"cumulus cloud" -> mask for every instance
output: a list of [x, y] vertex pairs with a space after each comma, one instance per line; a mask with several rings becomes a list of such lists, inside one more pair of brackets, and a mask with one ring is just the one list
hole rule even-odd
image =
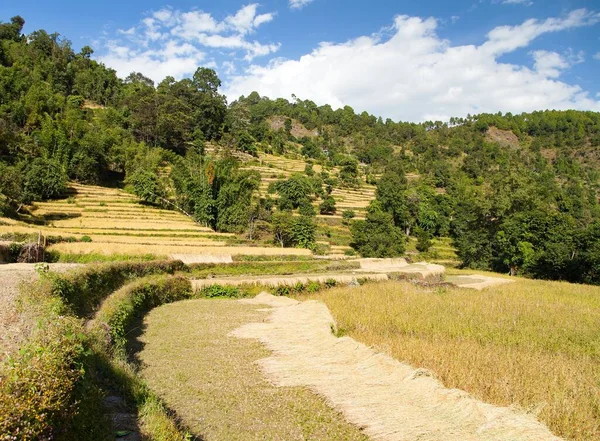
[[293, 9], [300, 9], [302, 8], [313, 1], [315, 0], [289, 0], [289, 6]]
[[158, 83], [167, 76], [172, 76], [176, 78], [180, 78], [195, 71], [197, 67], [205, 62], [205, 53], [191, 45], [169, 40], [158, 50], [137, 50], [121, 45], [115, 41], [108, 42], [108, 53], [100, 58], [100, 60], [117, 71], [123, 78], [132, 72], [141, 72]]
[[274, 19], [275, 13], [258, 13], [259, 4], [248, 4], [222, 20], [218, 20], [210, 13], [201, 10], [181, 11], [166, 7], [154, 12], [142, 19], [139, 24], [128, 29], [117, 31], [118, 37], [107, 41], [102, 55], [98, 59], [113, 68], [123, 77], [134, 71], [142, 72], [157, 82], [169, 75], [178, 79], [194, 72], [201, 62], [206, 66], [212, 63], [207, 57], [213, 50], [225, 49], [233, 52], [234, 57], [240, 51], [246, 61], [251, 61], [256, 57], [269, 55], [279, 50], [280, 46], [277, 42], [265, 44], [249, 38], [258, 28]]
[[551, 52], [543, 50], [539, 50], [532, 53], [534, 60], [534, 67], [535, 71], [549, 78], [556, 78], [561, 75], [561, 71], [570, 67], [570, 63], [562, 56], [555, 52]]
[[446, 119], [471, 113], [506, 111], [519, 112], [550, 108], [560, 109], [569, 108], [600, 110], [600, 103], [579, 87], [559, 80], [561, 72], [575, 62], [569, 54], [565, 55], [544, 51], [532, 52], [534, 68], [497, 61], [500, 56], [528, 46], [536, 38], [545, 33], [593, 25], [600, 20], [599, 14], [580, 9], [561, 17], [542, 20], [528, 20], [517, 26], [503, 26], [491, 29], [482, 45], [454, 45], [438, 36], [436, 30], [438, 23], [437, 19], [403, 16], [396, 17], [390, 35], [379, 34], [360, 37], [340, 44], [322, 43], [312, 52], [294, 60], [275, 59], [265, 66], [252, 65], [245, 74], [234, 77], [228, 82], [225, 92], [231, 100], [256, 90], [262, 95], [273, 97], [288, 97], [292, 94], [336, 107], [347, 105], [379, 115], [397, 120], [421, 121], [431, 119]]

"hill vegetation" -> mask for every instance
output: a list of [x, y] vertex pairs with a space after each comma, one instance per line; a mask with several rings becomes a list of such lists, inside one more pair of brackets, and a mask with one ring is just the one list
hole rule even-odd
[[[93, 50], [87, 46], [75, 54], [68, 39], [40, 30], [23, 36], [23, 18], [15, 17], [0, 26], [0, 215], [27, 219], [29, 203], [58, 197], [65, 192], [68, 180], [86, 184], [121, 184], [146, 202], [184, 213], [195, 222], [220, 232], [242, 234], [252, 238], [267, 234], [276, 245], [319, 249], [316, 216], [339, 216], [352, 232], [351, 246], [364, 256], [390, 256], [405, 253], [409, 235], [418, 239], [417, 249], [427, 251], [433, 238], [452, 237], [461, 265], [544, 278], [600, 284], [600, 113], [578, 111], [543, 111], [524, 114], [485, 114], [420, 123], [386, 121], [364, 112], [358, 114], [349, 106], [337, 110], [305, 100], [267, 99], [255, 92], [230, 103], [219, 91], [221, 83], [215, 71], [200, 67], [192, 77], [177, 81], [169, 76], [157, 85], [139, 72], [120, 80], [114, 71], [92, 59]], [[296, 160], [305, 168], [265, 178], [261, 159], [266, 157]], [[361, 208], [340, 207], [340, 192], [365, 200]], [[374, 193], [375, 200], [364, 210]]]

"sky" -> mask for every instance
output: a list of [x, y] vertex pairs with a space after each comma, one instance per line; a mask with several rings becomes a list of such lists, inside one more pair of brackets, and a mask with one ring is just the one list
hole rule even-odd
[[122, 79], [133, 71], [140, 72], [158, 83], [168, 75], [179, 79], [191, 76], [199, 66], [214, 68], [223, 82], [221, 90], [231, 101], [255, 91], [267, 97], [292, 99], [292, 95], [337, 108], [349, 105], [358, 113], [366, 111], [377, 116], [405, 121], [446, 120], [453, 116], [499, 111], [516, 113], [547, 109], [576, 109], [600, 111], [600, 0], [368, 0], [265, 0], [255, 3], [236, 0], [205, 1], [171, 0], [104, 0], [100, 2], [30, 0], [22, 3], [10, 1], [0, 3], [0, 21], [7, 21], [17, 13], [26, 20], [24, 33], [40, 29], [59, 33], [70, 40], [75, 50], [89, 44], [94, 50], [93, 58], [114, 69]]

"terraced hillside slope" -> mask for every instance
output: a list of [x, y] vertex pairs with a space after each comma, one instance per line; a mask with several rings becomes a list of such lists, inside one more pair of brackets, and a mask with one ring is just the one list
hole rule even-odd
[[69, 189], [68, 196], [62, 199], [36, 203], [30, 207], [32, 222], [20, 222], [5, 218], [1, 219], [0, 234], [25, 233], [41, 233], [47, 236], [62, 236], [67, 240], [49, 246], [48, 251], [56, 251], [64, 255], [92, 254], [110, 256], [115, 260], [120, 256], [143, 256], [149, 259], [177, 254], [244, 255], [310, 255], [310, 250], [281, 248], [265, 246], [250, 246], [243, 242], [238, 247], [235, 235], [230, 233], [218, 233], [209, 228], [201, 226], [188, 217], [176, 211], [161, 209], [140, 202], [137, 197], [118, 189], [71, 183]]

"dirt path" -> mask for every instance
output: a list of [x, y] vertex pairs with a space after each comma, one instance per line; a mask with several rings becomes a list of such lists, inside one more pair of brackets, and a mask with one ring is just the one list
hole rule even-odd
[[[36, 272], [33, 264], [6, 264], [0, 265], [0, 361], [9, 355], [27, 335], [32, 323], [24, 315], [19, 314], [17, 300], [21, 283], [36, 280], [38, 276]], [[52, 264], [50, 268], [54, 271], [65, 271], [80, 265], [68, 264]]]
[[366, 434], [377, 440], [425, 441], [560, 441], [532, 416], [510, 409], [493, 406], [474, 399], [462, 391], [444, 388], [428, 371], [413, 368], [385, 355], [380, 354], [348, 337], [336, 338], [332, 333], [334, 321], [325, 305], [316, 301], [297, 302], [290, 299], [279, 298], [263, 293], [254, 299], [241, 302], [274, 306], [268, 321], [246, 325], [233, 331], [232, 335], [242, 338], [259, 339], [274, 354], [259, 361], [259, 365], [268, 378], [277, 386], [305, 386], [323, 396], [352, 423], [364, 428]]

